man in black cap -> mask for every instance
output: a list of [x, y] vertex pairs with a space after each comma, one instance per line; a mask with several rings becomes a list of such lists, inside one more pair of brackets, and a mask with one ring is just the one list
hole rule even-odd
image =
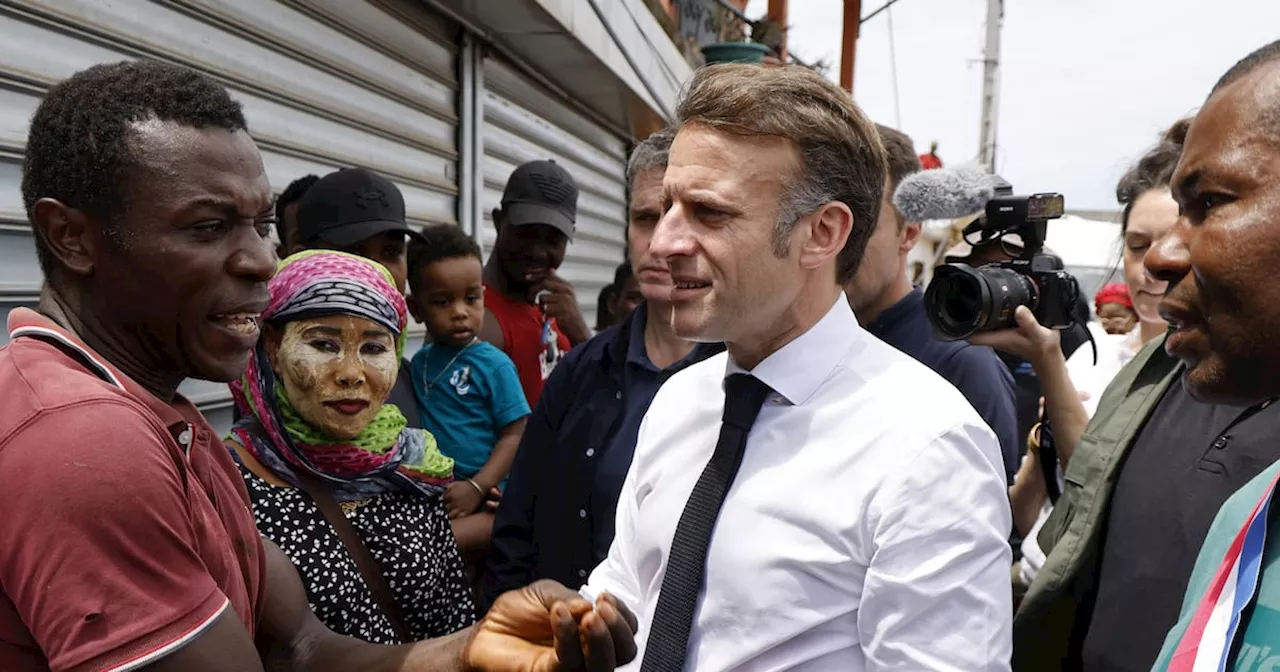
[[479, 336], [507, 353], [515, 363], [528, 403], [535, 406], [547, 377], [568, 348], [590, 339], [591, 333], [582, 316], [572, 286], [555, 272], [564, 260], [567, 245], [574, 232], [579, 190], [573, 177], [554, 161], [538, 160], [521, 165], [510, 175], [500, 206], [492, 212], [498, 238], [484, 270], [486, 318]]
[[[407, 251], [407, 237], [421, 237], [406, 224], [405, 206], [402, 194], [393, 182], [367, 169], [352, 168], [337, 171], [324, 176], [307, 190], [297, 206], [297, 227], [294, 239], [294, 252], [307, 249], [332, 249], [364, 257], [380, 263], [388, 269], [401, 293], [405, 292], [408, 274]], [[388, 401], [403, 411], [410, 427], [421, 427], [407, 361], [403, 361]]]
[[299, 202], [294, 252], [306, 249], [329, 249], [347, 252], [379, 262], [389, 270], [401, 292], [405, 291], [407, 280], [407, 237], [419, 235], [406, 224], [405, 206], [402, 194], [393, 182], [367, 169], [351, 168], [337, 171], [324, 176], [310, 188]]

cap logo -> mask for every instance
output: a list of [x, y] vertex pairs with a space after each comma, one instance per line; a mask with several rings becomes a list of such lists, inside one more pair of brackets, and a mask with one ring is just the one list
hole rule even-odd
[[545, 202], [552, 205], [561, 205], [575, 200], [572, 186], [554, 177], [532, 172], [529, 177], [541, 194]]
[[379, 190], [371, 190], [363, 192], [354, 191], [353, 196], [357, 206], [363, 209], [369, 209], [375, 201], [383, 207], [389, 207], [389, 203], [384, 193]]

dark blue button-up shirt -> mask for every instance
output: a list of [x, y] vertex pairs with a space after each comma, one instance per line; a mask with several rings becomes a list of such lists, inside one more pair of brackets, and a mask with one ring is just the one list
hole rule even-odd
[[581, 586], [593, 568], [606, 557], [613, 538], [617, 499], [632, 459], [638, 428], [658, 388], [673, 373], [724, 350], [722, 345], [699, 344], [682, 360], [661, 371], [649, 360], [643, 338], [648, 309], [643, 303], [628, 318], [570, 351], [551, 374], [527, 424], [494, 525], [492, 544], [483, 583], [486, 605], [504, 591], [519, 588], [540, 578], [550, 578], [570, 587]]

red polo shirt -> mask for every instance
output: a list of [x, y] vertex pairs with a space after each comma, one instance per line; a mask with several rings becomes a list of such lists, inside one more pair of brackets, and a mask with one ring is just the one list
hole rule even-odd
[[134, 669], [160, 658], [198, 636], [221, 615], [239, 619], [252, 637], [262, 602], [265, 558], [243, 481], [213, 429], [190, 402], [179, 396], [170, 404], [161, 402], [85, 346], [77, 337], [30, 310], [16, 308], [9, 316], [11, 343], [0, 349], [0, 592], [0, 671]]

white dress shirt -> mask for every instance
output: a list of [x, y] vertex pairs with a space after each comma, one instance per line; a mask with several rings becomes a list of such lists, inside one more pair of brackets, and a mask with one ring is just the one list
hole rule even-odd
[[[958, 391], [930, 369], [862, 330], [842, 294], [821, 322], [761, 362], [751, 373], [774, 389], [750, 432], [742, 465], [724, 503], [709, 548], [705, 579], [691, 633], [687, 671], [951, 670], [969, 672], [1008, 670], [1011, 651], [1010, 512], [1000, 449], [995, 435]], [[640, 619], [638, 658], [624, 669], [639, 669], [676, 525], [694, 486], [716, 446], [724, 403], [723, 378], [741, 370], [723, 353], [677, 373], [658, 391], [640, 428], [634, 460], [618, 502], [616, 536], [608, 556], [581, 591], [589, 600], [607, 590], [632, 608]]]

